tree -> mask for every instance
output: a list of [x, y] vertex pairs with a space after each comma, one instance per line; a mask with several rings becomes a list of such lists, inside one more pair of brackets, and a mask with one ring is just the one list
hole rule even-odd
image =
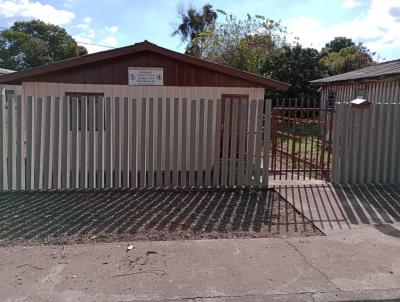
[[190, 6], [187, 10], [182, 5], [178, 10], [180, 22], [175, 30], [172, 34], [174, 36], [180, 36], [182, 42], [188, 43], [187, 44], [185, 53], [194, 56], [201, 57], [202, 54], [201, 39], [199, 39], [200, 34], [212, 29], [217, 18], [217, 13], [210, 4], [205, 4], [199, 12], [194, 7]]
[[321, 61], [321, 55], [318, 50], [311, 48], [305, 48], [298, 44], [292, 45], [286, 44], [280, 48], [279, 52], [263, 66], [263, 74], [268, 75], [274, 79], [286, 82], [291, 85], [287, 92], [281, 92], [279, 96], [294, 97], [304, 96], [309, 97], [318, 97], [317, 87], [310, 84], [310, 81], [323, 77], [326, 72], [326, 68]]
[[367, 48], [362, 45], [362, 43], [356, 44], [350, 39], [342, 37], [338, 37], [326, 44], [326, 46], [321, 51], [322, 55], [321, 62], [326, 66], [328, 75], [334, 75], [343, 73], [355, 70], [369, 66], [374, 64], [373, 56], [376, 54], [372, 52]]
[[218, 11], [225, 16], [225, 20], [216, 24], [214, 30], [202, 33], [199, 37], [202, 39], [203, 53], [203, 58], [222, 64], [250, 72], [261, 74], [261, 68], [264, 64], [285, 42], [285, 36], [286, 30], [279, 22], [260, 16], [254, 16], [248, 15], [246, 19], [239, 19], [232, 15], [229, 15], [222, 11]]
[[48, 64], [53, 62], [87, 54], [87, 50], [83, 46], [78, 46], [76, 41], [62, 28], [56, 25], [48, 24], [38, 20], [34, 20], [27, 22], [15, 22], [11, 28], [0, 32], [0, 66], [7, 69], [20, 70], [36, 67]]
[[331, 52], [338, 52], [342, 49], [356, 45], [351, 39], [344, 37], [335, 37], [333, 40], [325, 44], [325, 46], [321, 51], [323, 54]]

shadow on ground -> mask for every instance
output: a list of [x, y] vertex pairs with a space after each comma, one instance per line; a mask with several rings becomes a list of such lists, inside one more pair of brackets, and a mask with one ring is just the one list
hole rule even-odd
[[96, 190], [9, 192], [0, 194], [0, 244], [5, 245], [16, 243], [37, 244], [58, 244], [99, 241], [130, 240], [165, 240], [215, 238], [244, 238], [321, 235], [321, 232], [306, 219], [290, 204], [273, 191], [267, 190], [210, 190], [144, 189], [142, 190]]
[[373, 184], [369, 185], [359, 184], [337, 185], [326, 184], [322, 185], [313, 184], [311, 185], [277, 186], [275, 189], [285, 198], [322, 230], [341, 228], [350, 228], [354, 225], [361, 225], [363, 224], [376, 225], [377, 230], [399, 236], [400, 231], [391, 226], [389, 225], [400, 221], [400, 187], [396, 185], [387, 185]]

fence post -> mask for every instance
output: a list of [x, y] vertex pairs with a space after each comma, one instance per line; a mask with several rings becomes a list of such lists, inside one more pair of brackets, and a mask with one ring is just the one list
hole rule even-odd
[[264, 117], [264, 132], [263, 153], [263, 160], [262, 181], [262, 186], [264, 187], [268, 187], [269, 179], [269, 165], [270, 147], [271, 119], [271, 108], [272, 100], [268, 99], [264, 101], [265, 108], [264, 111], [265, 112]]

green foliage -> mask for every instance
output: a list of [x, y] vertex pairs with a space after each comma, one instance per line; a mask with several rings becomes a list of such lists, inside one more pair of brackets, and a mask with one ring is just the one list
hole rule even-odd
[[373, 57], [375, 54], [361, 44], [356, 45], [351, 39], [346, 39], [345, 44], [344, 41], [345, 37], [335, 38], [335, 39], [326, 45], [322, 50], [323, 57], [321, 58], [321, 62], [326, 66], [328, 75], [335, 75], [355, 70], [369, 66], [374, 64]]
[[280, 46], [285, 43], [285, 39], [286, 29], [278, 22], [259, 16], [252, 16], [248, 15], [244, 20], [239, 19], [232, 15], [228, 15], [222, 11], [218, 11], [225, 16], [225, 20], [215, 25], [214, 29], [201, 35], [203, 52], [203, 58], [250, 72], [260, 74], [265, 61], [274, 56], [274, 53], [278, 51]]
[[174, 36], [179, 35], [182, 41], [187, 43], [187, 44], [185, 53], [193, 56], [202, 57], [202, 41], [201, 37], [206, 32], [212, 31], [214, 25], [217, 18], [217, 13], [210, 4], [205, 4], [199, 12], [192, 6], [186, 9], [181, 5], [178, 12], [180, 21], [175, 30], [172, 34]]
[[312, 80], [323, 77], [326, 73], [326, 68], [321, 61], [321, 55], [315, 48], [305, 48], [298, 44], [293, 45], [283, 45], [275, 57], [270, 60], [268, 60], [264, 66], [263, 74], [267, 75], [274, 79], [289, 83], [291, 85], [288, 91], [280, 93], [280, 96], [293, 97], [303, 96], [314, 97], [318, 97], [317, 87], [308, 83]]
[[34, 20], [27, 22], [15, 22], [11, 28], [0, 32], [0, 66], [4, 68], [15, 70], [21, 70], [36, 67], [77, 56], [87, 54], [87, 50], [83, 46], [78, 46], [76, 41], [62, 28], [56, 25], [48, 24], [38, 20]]

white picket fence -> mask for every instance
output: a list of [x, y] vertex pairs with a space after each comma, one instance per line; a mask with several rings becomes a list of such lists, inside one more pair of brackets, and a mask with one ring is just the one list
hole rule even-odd
[[0, 141], [0, 188], [4, 190], [144, 187], [231, 186], [267, 186], [268, 179], [268, 158], [270, 126], [270, 101], [238, 99], [219, 100], [155, 99], [142, 99], [90, 97], [86, 98], [52, 97], [38, 98], [17, 96], [16, 98], [1, 99], [0, 114], [0, 130], [2, 137]]
[[342, 104], [336, 103], [335, 110], [333, 140], [333, 177], [332, 181], [335, 183], [372, 183], [393, 184], [400, 183], [400, 104], [393, 104], [387, 103], [373, 104], [367, 109], [362, 109], [349, 106], [349, 104]]

